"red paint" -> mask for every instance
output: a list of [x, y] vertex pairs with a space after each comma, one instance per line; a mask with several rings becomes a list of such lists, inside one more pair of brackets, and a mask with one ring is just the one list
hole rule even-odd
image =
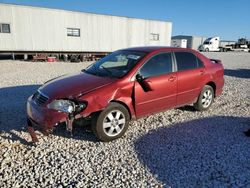
[[146, 79], [148, 83], [152, 90], [148, 92], [144, 92], [142, 88], [138, 82], [135, 82], [135, 98], [136, 116], [140, 117], [167, 109], [175, 106], [176, 104], [177, 90], [177, 73], [170, 73], [172, 74], [162, 75]]
[[[137, 63], [133, 69], [126, 75], [120, 79], [101, 77], [85, 73], [80, 73], [72, 75], [60, 77], [47, 83], [40, 88], [40, 91], [50, 97], [46, 104], [38, 106], [33, 102], [31, 96], [28, 100], [27, 108], [28, 116], [37, 123], [47, 129], [52, 129], [56, 123], [66, 121], [68, 114], [49, 109], [47, 108], [47, 104], [56, 99], [73, 99], [81, 101], [87, 101], [88, 104], [86, 109], [75, 117], [85, 117], [91, 115], [91, 113], [102, 110], [108, 106], [111, 101], [116, 101], [125, 105], [128, 109], [132, 118], [137, 118], [154, 113], [179, 106], [190, 104], [196, 101], [203, 87], [208, 83], [216, 84], [215, 97], [221, 94], [224, 83], [224, 70], [221, 62], [217, 59], [217, 63], [213, 63], [207, 58], [198, 52], [190, 49], [159, 47], [143, 47], [141, 48], [131, 48], [131, 50], [147, 52], [147, 55]], [[174, 72], [169, 74], [157, 76], [146, 79], [147, 84], [150, 88], [150, 91], [146, 92], [142, 89], [141, 85], [134, 79], [135, 75], [140, 67], [151, 57], [156, 54], [162, 52], [174, 52], [176, 51], [183, 51], [192, 53], [198, 57], [203, 63], [205, 67], [179, 72]]]
[[115, 79], [113, 79], [106, 77], [100, 77], [82, 72], [78, 72], [80, 73], [69, 75], [63, 76], [53, 80], [43, 85], [40, 89], [41, 91], [45, 90], [46, 95], [52, 100], [58, 98], [62, 98], [66, 97], [66, 98], [70, 96], [75, 97], [82, 93], [88, 92], [97, 88], [102, 87], [106, 85], [115, 81]]

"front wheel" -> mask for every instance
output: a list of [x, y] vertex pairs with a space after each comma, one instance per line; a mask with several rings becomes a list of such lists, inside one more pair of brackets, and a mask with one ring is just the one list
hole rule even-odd
[[105, 142], [111, 141], [120, 137], [123, 136], [127, 129], [130, 118], [130, 116], [128, 110], [122, 105], [118, 103], [111, 103], [108, 107], [98, 114], [94, 114], [92, 118], [92, 129], [97, 138]]
[[214, 98], [214, 91], [212, 87], [208, 85], [205, 85], [202, 91], [199, 96], [199, 97], [197, 101], [194, 105], [195, 109], [199, 111], [203, 111], [208, 110], [211, 105], [212, 105]]

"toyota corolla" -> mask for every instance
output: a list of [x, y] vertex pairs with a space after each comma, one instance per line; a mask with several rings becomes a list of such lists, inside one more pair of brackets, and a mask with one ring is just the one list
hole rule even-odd
[[39, 127], [43, 133], [48, 134], [52, 132], [55, 127], [65, 123], [68, 130], [71, 132], [74, 126], [74, 121], [83, 120], [91, 120], [91, 127], [96, 137], [102, 141], [110, 141], [119, 138], [126, 132], [130, 120], [140, 118], [151, 114], [186, 105], [193, 104], [194, 108], [200, 111], [209, 109], [215, 98], [221, 94], [224, 83], [224, 71], [221, 60], [209, 59], [200, 53], [196, 51], [189, 49], [162, 47], [136, 47], [116, 51], [101, 59], [80, 72], [72, 75], [61, 76], [47, 82], [38, 89], [27, 101], [28, 129], [32, 137], [33, 141], [37, 141], [34, 131], [34, 127]]

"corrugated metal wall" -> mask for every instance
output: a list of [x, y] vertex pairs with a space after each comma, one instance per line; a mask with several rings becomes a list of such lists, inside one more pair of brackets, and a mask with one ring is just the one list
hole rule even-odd
[[[4, 4], [0, 4], [0, 23], [9, 23], [11, 28], [11, 33], [0, 33], [0, 51], [78, 51], [101, 52], [108, 52], [123, 48], [135, 46], [156, 45], [161, 45], [170, 46], [171, 42], [172, 26], [171, 22], [156, 21], [104, 15], [68, 11], [53, 9], [42, 8], [23, 6]], [[67, 28], [80, 28], [80, 37], [73, 37], [67, 36]], [[150, 40], [150, 33], [154, 33], [159, 34], [159, 41], [154, 41]]]

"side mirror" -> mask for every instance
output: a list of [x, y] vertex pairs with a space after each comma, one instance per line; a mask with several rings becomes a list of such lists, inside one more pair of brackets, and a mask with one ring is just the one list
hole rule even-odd
[[143, 81], [144, 79], [142, 75], [138, 73], [136, 76], [136, 79], [139, 83]]
[[152, 91], [152, 89], [149, 84], [143, 77], [142, 75], [138, 73], [136, 76], [136, 79], [137, 81], [145, 92]]

